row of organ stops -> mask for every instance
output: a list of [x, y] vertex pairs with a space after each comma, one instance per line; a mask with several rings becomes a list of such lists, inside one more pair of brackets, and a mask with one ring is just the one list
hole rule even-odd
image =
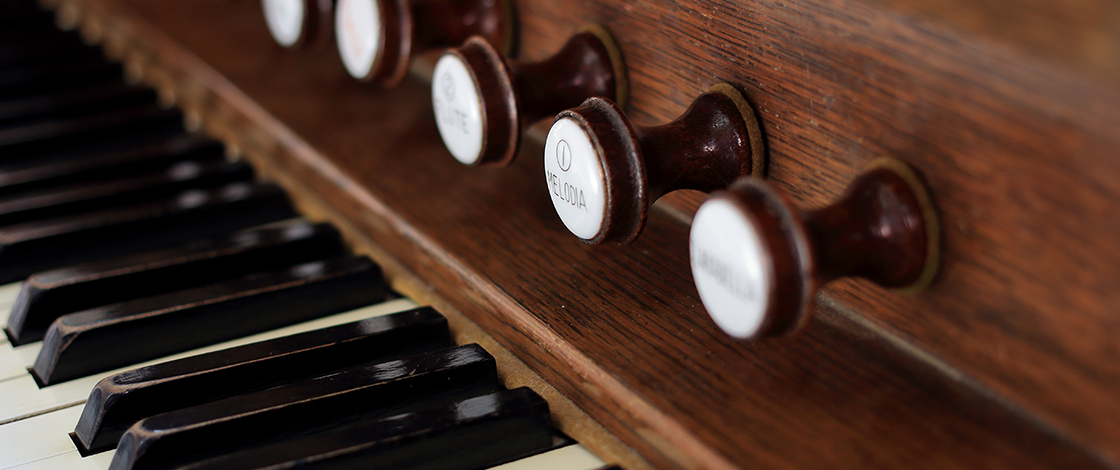
[[322, 43], [333, 18], [335, 41], [346, 70], [357, 79], [389, 88], [403, 80], [413, 56], [426, 51], [444, 49], [432, 77], [432, 99], [439, 132], [451, 155], [464, 165], [508, 165], [514, 160], [527, 125], [552, 117], [544, 151], [545, 183], [557, 213], [569, 231], [587, 244], [628, 243], [639, 237], [652, 202], [670, 191], [689, 189], [713, 193], [695, 214], [690, 235], [690, 255], [694, 281], [707, 311], [726, 333], [741, 340], [793, 333], [808, 322], [815, 292], [826, 282], [843, 277], [862, 277], [888, 288], [917, 291], [929, 284], [937, 272], [940, 230], [934, 207], [922, 179], [909, 165], [888, 157], [875, 162], [858, 176], [838, 203], [811, 211], [798, 210], [777, 188], [763, 180], [768, 162], [761, 129], [749, 102], [737, 86], [721, 82], [699, 96], [683, 114], [668, 124], [651, 127], [635, 126], [624, 113], [628, 96], [627, 72], [619, 46], [605, 27], [591, 24], [576, 32], [559, 51], [544, 61], [528, 63], [509, 58], [515, 28], [510, 4], [500, 0], [262, 0], [266, 20], [275, 39], [286, 48]]

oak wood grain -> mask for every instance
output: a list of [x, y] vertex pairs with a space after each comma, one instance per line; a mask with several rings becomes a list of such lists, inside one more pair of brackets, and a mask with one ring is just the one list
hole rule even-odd
[[721, 80], [740, 84], [758, 111], [769, 142], [771, 180], [804, 208], [835, 200], [860, 168], [883, 154], [903, 159], [927, 176], [945, 228], [943, 275], [923, 295], [903, 297], [859, 281], [834, 284], [819, 300], [817, 320], [799, 337], [749, 344], [737, 343], [721, 335], [702, 312], [688, 273], [685, 223], [698, 197], [678, 195], [671, 211], [652, 212], [643, 236], [631, 247], [583, 247], [556, 220], [541, 185], [540, 146], [529, 143], [510, 168], [464, 168], [444, 155], [430, 113], [427, 84], [410, 82], [391, 93], [353, 83], [330, 54], [291, 54], [272, 44], [253, 2], [82, 0], [114, 11], [154, 62], [187, 75], [179, 83], [202, 82], [215, 95], [193, 101], [211, 119], [229, 120], [243, 131], [227, 137], [303, 181], [407, 267], [611, 431], [657, 466], [685, 468], [790, 467], [1112, 467], [1120, 453], [1120, 363], [1114, 338], [1120, 322], [1113, 312], [1120, 303], [1120, 222], [1112, 214], [1120, 189], [1120, 160], [1115, 158], [1120, 95], [1105, 74], [1083, 74], [1092, 64], [1045, 59], [1027, 41], [929, 22], [924, 14], [855, 1], [733, 2], [518, 2], [523, 59], [545, 58], [579, 23], [602, 22], [617, 36], [630, 70], [633, 118], [643, 124], [664, 122], [682, 112], [692, 97]]

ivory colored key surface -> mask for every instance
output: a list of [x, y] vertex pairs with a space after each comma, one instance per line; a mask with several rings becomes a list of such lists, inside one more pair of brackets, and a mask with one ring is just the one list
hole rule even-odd
[[[22, 287], [22, 282], [15, 282], [7, 284], [0, 285], [0, 331], [7, 329], [7, 319], [17, 296]], [[4, 360], [7, 354], [11, 352], [12, 346], [9, 342], [6, 335], [0, 334], [0, 370], [2, 372]], [[5, 375], [0, 371], [0, 381], [4, 379]]]
[[494, 467], [491, 470], [596, 470], [607, 464], [580, 444], [574, 444]]
[[0, 426], [0, 469], [6, 469], [38, 460], [76, 451], [75, 447], [66, 430], [74, 425], [81, 413], [81, 406], [74, 406]]
[[35, 360], [40, 348], [39, 343], [29, 344], [21, 346], [14, 346], [10, 343], [6, 343], [0, 351], [0, 382], [10, 379], [26, 375], [30, 366]]
[[[22, 287], [22, 282], [13, 282], [8, 284], [0, 285], [0, 312], [6, 313], [14, 304], [16, 298]], [[7, 328], [7, 314], [3, 315], [0, 315], [0, 328]]]
[[[96, 374], [40, 389], [32, 376], [25, 370], [23, 375], [15, 378], [0, 381], [0, 397], [5, 397], [0, 403], [0, 424], [44, 413], [52, 410], [84, 403], [90, 391], [102, 377], [123, 372], [129, 369], [232, 347], [360, 320], [372, 316], [383, 315], [416, 307], [415, 303], [406, 299], [395, 300], [254, 335], [130, 366], [100, 374]], [[26, 346], [37, 349], [40, 343]], [[74, 430], [72, 425], [66, 432]]]

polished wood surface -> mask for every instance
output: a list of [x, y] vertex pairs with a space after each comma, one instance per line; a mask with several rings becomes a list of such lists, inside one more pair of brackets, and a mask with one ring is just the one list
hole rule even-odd
[[882, 155], [900, 157], [926, 176], [945, 229], [943, 270], [928, 290], [905, 297], [861, 281], [838, 281], [818, 296], [815, 320], [798, 336], [746, 345], [719, 333], [700, 306], [688, 272], [686, 223], [700, 196], [676, 197], [650, 214], [644, 234], [632, 246], [585, 246], [565, 232], [544, 193], [538, 144], [527, 144], [516, 164], [506, 168], [465, 168], [446, 156], [432, 123], [428, 84], [409, 81], [390, 93], [352, 82], [334, 56], [293, 54], [271, 43], [255, 2], [144, 0], [84, 0], [83, 28], [125, 59], [134, 73], [172, 93], [186, 109], [304, 201], [375, 241], [380, 263], [425, 283], [410, 294], [447, 303], [469, 317], [654, 466], [669, 468], [1115, 467], [1120, 454], [1120, 363], [1114, 338], [1119, 330], [1120, 222], [1113, 214], [1120, 196], [1117, 124], [1120, 120], [1116, 43], [1109, 2], [1085, 0], [1030, 9], [1031, 2], [909, 2], [905, 0], [729, 4], [704, 0], [681, 3], [518, 1], [522, 59], [546, 58], [579, 24], [606, 23], [619, 41], [631, 73], [631, 116], [640, 126], [669, 121], [714, 82], [741, 83], [767, 135], [770, 181], [805, 208], [835, 200], [861, 168]]

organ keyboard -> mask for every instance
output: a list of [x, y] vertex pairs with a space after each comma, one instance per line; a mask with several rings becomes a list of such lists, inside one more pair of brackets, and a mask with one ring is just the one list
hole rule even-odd
[[[357, 465], [421, 466], [586, 469], [601, 468], [605, 462], [550, 428], [546, 404], [529, 389], [506, 390], [498, 383], [492, 357], [475, 344], [452, 348], [444, 317], [390, 292], [378, 267], [365, 257], [348, 256], [334, 228], [297, 219], [282, 192], [256, 183], [247, 164], [224, 162], [222, 145], [176, 129], [180, 113], [155, 106], [155, 95], [115, 82], [84, 74], [64, 90], [19, 88], [19, 95], [8, 100], [0, 148], [5, 153], [0, 212], [3, 272], [6, 279], [31, 278], [0, 287], [0, 308], [12, 312], [0, 321], [6, 337], [0, 347], [0, 469], [165, 468], [194, 463], [209, 468], [249, 468], [244, 454], [257, 446], [283, 446], [291, 460], [305, 458], [302, 448], [334, 453], [336, 437], [315, 441], [323, 433], [342, 432], [362, 446]], [[197, 425], [136, 443], [144, 419], [184, 409], [178, 420], [230, 415], [199, 430]], [[211, 429], [227, 429], [234, 418], [256, 421], [254, 432], [217, 435]], [[289, 390], [302, 390], [302, 399], [278, 410], [262, 403], [289, 400]], [[23, 31], [31, 38], [56, 36], [51, 23]], [[370, 427], [383, 441], [371, 446], [369, 438], [341, 425]], [[134, 94], [143, 113], [120, 116]], [[0, 80], [25, 73], [0, 66]], [[397, 436], [406, 431], [420, 434], [399, 445]], [[269, 197], [246, 204], [261, 187]], [[276, 415], [270, 425], [259, 426], [262, 418]], [[123, 435], [125, 450], [114, 451]], [[200, 435], [216, 439], [199, 445]]]

